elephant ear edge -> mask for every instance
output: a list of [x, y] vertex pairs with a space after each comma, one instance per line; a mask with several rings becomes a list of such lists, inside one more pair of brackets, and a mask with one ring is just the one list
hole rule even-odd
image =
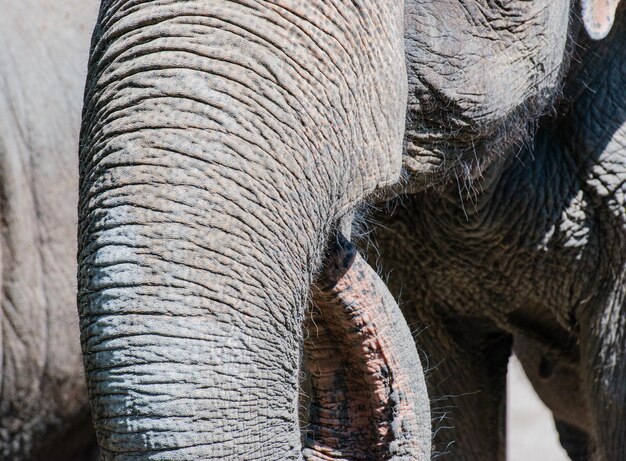
[[615, 17], [615, 12], [620, 0], [581, 0], [582, 18], [585, 29], [590, 37], [595, 40], [599, 40], [605, 38], [611, 30]]

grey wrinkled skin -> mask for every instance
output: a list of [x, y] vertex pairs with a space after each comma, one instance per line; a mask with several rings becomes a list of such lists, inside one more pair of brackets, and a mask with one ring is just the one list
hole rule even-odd
[[[497, 1], [251, 0], [172, 1], [104, 0], [94, 33], [81, 130], [79, 224], [79, 313], [85, 368], [98, 436], [106, 460], [247, 459], [302, 459], [298, 420], [298, 394], [303, 324], [311, 286], [321, 267], [331, 232], [362, 203], [382, 197], [396, 184], [414, 191], [452, 177], [475, 179], [529, 130], [557, 93], [567, 61], [569, 22], [576, 5], [566, 1]], [[502, 377], [512, 340], [489, 321], [456, 319], [459, 332], [471, 324], [488, 335], [470, 340], [466, 350], [495, 350], [492, 362], [474, 354], [480, 364], [487, 421], [496, 422], [502, 415], [501, 386], [490, 377]], [[387, 458], [382, 450], [355, 450], [362, 454], [348, 457], [331, 446], [309, 459], [406, 459], [401, 455]], [[500, 457], [502, 443], [484, 431], [486, 436], [466, 452]], [[409, 267], [420, 267], [420, 260], [403, 260], [403, 275], [390, 284], [416, 284]], [[395, 236], [386, 240], [381, 232], [381, 244], [393, 255]], [[430, 440], [423, 440], [421, 460], [429, 457]], [[413, 230], [401, 236], [414, 249]], [[436, 348], [454, 352], [445, 344]]]
[[404, 157], [406, 169], [413, 175], [413, 186], [431, 185], [439, 179], [449, 177], [475, 177], [504, 149], [527, 135], [529, 124], [543, 113], [557, 94], [563, 70], [567, 65], [569, 19], [579, 12], [579, 2], [544, 0], [531, 1], [457, 0], [441, 1], [413, 0], [406, 2], [406, 49], [409, 91]]
[[376, 261], [384, 272], [392, 271], [390, 290], [400, 298], [409, 325], [422, 331], [417, 340], [429, 359], [428, 388], [433, 405], [434, 451], [449, 453], [441, 459], [462, 460], [504, 460], [505, 378], [508, 357], [514, 350], [536, 390], [554, 414], [561, 441], [573, 460], [609, 461], [626, 459], [626, 306], [624, 298], [626, 266], [626, 10], [621, 6], [612, 33], [602, 42], [593, 42], [580, 35], [563, 91], [564, 97], [553, 112], [541, 119], [535, 141], [506, 151], [473, 181], [453, 181], [436, 189], [398, 198], [375, 216], [370, 262]]
[[0, 460], [85, 460], [95, 446], [95, 435], [90, 419], [82, 367], [76, 310], [75, 251], [77, 186], [77, 157], [80, 107], [85, 74], [90, 29], [97, 13], [94, 3], [81, 0], [50, 3], [39, 0], [14, 1], [4, 0], [0, 2], [0, 378]]
[[[318, 0], [308, 1], [103, 1], [93, 40], [83, 117], [80, 162], [79, 239], [79, 308], [86, 373], [100, 445], [107, 460], [155, 459], [289, 460], [302, 458], [297, 406], [303, 318], [310, 285], [320, 266], [327, 238], [338, 219], [374, 190], [396, 181], [400, 174], [402, 138], [406, 103], [402, 2]], [[428, 435], [429, 418], [421, 422]], [[424, 457], [431, 450], [426, 439]]]

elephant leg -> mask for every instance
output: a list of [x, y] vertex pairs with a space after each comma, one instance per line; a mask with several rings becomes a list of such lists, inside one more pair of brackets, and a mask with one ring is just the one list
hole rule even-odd
[[434, 451], [446, 454], [444, 459], [452, 461], [505, 461], [506, 377], [508, 361], [511, 351], [511, 337], [497, 328], [490, 320], [460, 316], [452, 316], [446, 319], [433, 316], [425, 316], [411, 321], [410, 325], [419, 325], [424, 328], [415, 339], [427, 356], [428, 361], [425, 366], [433, 420], [434, 442]]
[[418, 354], [407, 326], [397, 304], [378, 275], [360, 256], [353, 245], [339, 234], [331, 249], [321, 280], [313, 288], [313, 304], [306, 346], [311, 382], [310, 422], [305, 439], [304, 459], [309, 460], [394, 460], [401, 459], [424, 460], [430, 459], [430, 412], [426, 388]]
[[617, 290], [607, 297], [600, 308], [589, 306], [581, 313], [579, 322], [581, 330], [580, 336], [583, 382], [591, 403], [592, 422], [595, 442], [597, 447], [597, 456], [593, 461], [626, 461], [626, 289], [626, 274], [622, 273], [616, 282]]

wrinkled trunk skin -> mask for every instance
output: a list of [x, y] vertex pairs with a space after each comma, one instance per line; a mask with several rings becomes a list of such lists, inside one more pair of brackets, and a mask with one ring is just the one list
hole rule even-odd
[[340, 234], [332, 244], [323, 273], [317, 283], [312, 295], [314, 306], [311, 315], [305, 349], [307, 353], [311, 382], [311, 399], [309, 423], [306, 429], [304, 456], [307, 461], [326, 460], [430, 460], [430, 418], [429, 403], [418, 354], [410, 331], [396, 302], [381, 279], [357, 252], [355, 247]]
[[328, 234], [340, 216], [348, 212], [367, 194], [399, 178], [406, 86], [402, 47], [402, 2], [348, 1], [151, 1], [103, 1], [93, 40], [81, 136], [79, 226], [79, 310], [86, 374], [99, 442], [107, 460], [158, 459], [302, 459], [297, 407], [302, 318], [310, 285], [321, 261]]

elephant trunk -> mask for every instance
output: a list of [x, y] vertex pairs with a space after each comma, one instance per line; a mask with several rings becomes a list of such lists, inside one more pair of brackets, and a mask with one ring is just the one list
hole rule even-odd
[[313, 304], [306, 343], [311, 383], [310, 421], [305, 433], [305, 460], [430, 460], [430, 420], [429, 403], [418, 354], [409, 329], [396, 302], [379, 276], [360, 256], [353, 245], [340, 236], [331, 245], [331, 253], [326, 262], [325, 270], [314, 291]]
[[104, 0], [93, 38], [81, 136], [79, 223], [79, 313], [85, 368], [96, 428], [105, 459], [298, 459], [302, 457], [297, 408], [302, 319], [313, 277], [320, 266], [328, 234], [337, 219], [363, 195], [398, 176], [403, 114], [404, 69], [397, 55], [402, 45], [402, 2], [301, 2]]
[[[301, 346], [300, 326], [311, 278], [310, 264], [317, 265], [325, 216], [306, 196], [308, 192], [284, 181], [273, 184], [255, 179], [255, 167], [207, 140], [181, 153], [175, 129], [158, 128], [160, 137], [151, 137], [151, 127], [116, 135], [120, 146], [108, 152], [97, 162], [88, 162], [83, 166], [94, 176], [80, 206], [79, 311], [87, 379], [99, 440], [107, 459], [213, 459], [297, 459], [301, 450], [297, 418], [298, 372]], [[320, 222], [307, 215], [306, 210], [318, 213]], [[289, 216], [290, 223], [283, 223], [280, 216]], [[215, 161], [202, 159], [208, 153]], [[253, 146], [246, 153], [254, 156]]]
[[[218, 154], [216, 150], [180, 152], [173, 139], [167, 147], [167, 130], [158, 129], [165, 137], [153, 143], [144, 138], [149, 132], [123, 142], [127, 147], [90, 166], [101, 181], [94, 180], [81, 209], [79, 296], [80, 323], [88, 384], [99, 438], [106, 459], [208, 459], [298, 459], [300, 448], [296, 409], [300, 344], [299, 327], [310, 281], [309, 263], [317, 261], [315, 231], [322, 231], [297, 206], [314, 209], [306, 200], [280, 200], [279, 193], [262, 190], [267, 186], [248, 177], [236, 180], [234, 172], [249, 169], [250, 165], [215, 165], [195, 159], [204, 152]], [[288, 226], [275, 221], [283, 212], [293, 220]], [[146, 157], [132, 151], [134, 142], [146, 150]]]

